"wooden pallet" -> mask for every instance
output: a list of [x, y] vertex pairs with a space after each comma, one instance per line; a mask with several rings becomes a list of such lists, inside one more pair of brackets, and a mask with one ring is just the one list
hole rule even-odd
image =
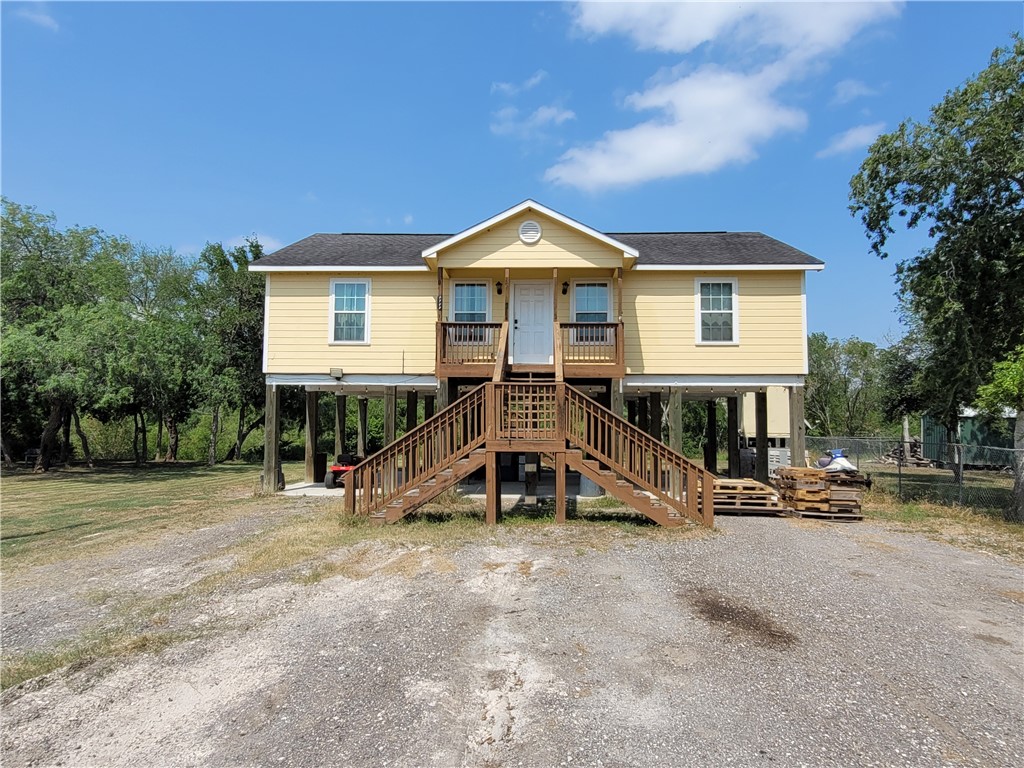
[[826, 511], [810, 510], [793, 510], [792, 515], [796, 517], [841, 522], [857, 522], [863, 520], [863, 516], [860, 512], [832, 510], [824, 510]]
[[740, 479], [717, 478], [715, 482], [714, 493], [714, 506], [716, 514], [751, 514], [780, 516], [786, 513], [786, 506], [780, 502], [778, 494], [773, 488], [748, 478]]

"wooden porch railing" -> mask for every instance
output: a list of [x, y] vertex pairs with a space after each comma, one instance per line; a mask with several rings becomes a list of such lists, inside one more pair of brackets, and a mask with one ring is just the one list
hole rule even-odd
[[485, 406], [488, 384], [483, 384], [366, 460], [345, 475], [345, 503], [350, 514], [370, 514], [383, 508], [390, 502], [451, 466], [483, 444], [486, 438], [486, 411]]
[[565, 384], [545, 383], [520, 383], [498, 382], [488, 385], [492, 388], [491, 403], [491, 412], [489, 416], [489, 436], [493, 439], [505, 441], [522, 441], [526, 442], [564, 440], [560, 403]]
[[501, 339], [502, 323], [490, 322], [438, 322], [437, 327], [437, 361], [439, 365], [480, 364], [493, 365], [498, 356], [498, 349]]
[[573, 388], [566, 386], [565, 431], [568, 440], [639, 487], [653, 494], [697, 523], [713, 526], [714, 475], [690, 461], [683, 456]]
[[621, 327], [619, 323], [587, 323], [574, 322], [560, 324], [563, 358], [564, 364], [614, 364], [620, 361], [619, 350], [621, 339]]

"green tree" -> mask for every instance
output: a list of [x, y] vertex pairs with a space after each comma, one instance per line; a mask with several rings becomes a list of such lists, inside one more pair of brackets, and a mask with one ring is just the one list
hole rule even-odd
[[820, 435], [859, 435], [877, 431], [885, 424], [881, 414], [882, 389], [880, 351], [874, 344], [854, 338], [844, 340], [830, 339], [825, 333], [810, 334], [808, 339], [809, 371], [806, 382], [806, 396], [805, 407], [808, 420]]
[[995, 416], [1001, 416], [1004, 409], [1011, 409], [1016, 411], [1014, 430], [1014, 489], [1012, 506], [1005, 511], [1005, 518], [1013, 522], [1024, 523], [1024, 345], [1020, 345], [1003, 360], [994, 365], [988, 382], [979, 388], [977, 404], [983, 410]]
[[905, 218], [907, 228], [927, 227], [931, 246], [898, 262], [896, 272], [903, 311], [919, 331], [920, 351], [917, 391], [926, 405], [950, 430], [955, 429], [960, 406], [971, 402], [995, 362], [1002, 359], [1024, 339], [1024, 40], [1015, 35], [1011, 46], [994, 52], [989, 67], [953, 91], [932, 109], [928, 123], [906, 120], [895, 130], [876, 139], [858, 173], [851, 181], [851, 212], [859, 214], [874, 253], [885, 259], [894, 221]]
[[219, 430], [221, 410], [226, 407], [237, 409], [239, 414], [235, 444], [226, 458], [240, 458], [245, 438], [263, 422], [264, 387], [262, 364], [264, 296], [265, 282], [262, 275], [248, 271], [249, 264], [263, 255], [263, 249], [254, 236], [244, 245], [228, 250], [220, 244], [208, 244], [201, 253], [199, 261], [202, 278], [199, 288], [200, 311], [206, 325], [203, 374], [204, 401], [211, 410], [213, 421], [210, 446], [209, 463], [216, 462], [215, 447]]

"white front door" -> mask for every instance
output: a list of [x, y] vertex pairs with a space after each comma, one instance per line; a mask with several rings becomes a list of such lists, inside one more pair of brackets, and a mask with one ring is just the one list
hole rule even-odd
[[553, 298], [551, 282], [515, 281], [513, 285], [511, 362], [518, 364], [553, 364]]

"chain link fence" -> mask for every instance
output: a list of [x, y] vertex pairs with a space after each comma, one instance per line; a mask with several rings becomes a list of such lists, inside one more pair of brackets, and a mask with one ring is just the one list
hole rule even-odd
[[870, 476], [874, 487], [896, 496], [903, 501], [920, 500], [949, 505], [957, 505], [1002, 511], [1011, 507], [1014, 479], [1014, 468], [1024, 461], [1024, 451], [1006, 448], [997, 448], [948, 443], [924, 443], [917, 439], [905, 444], [898, 438], [858, 437], [817, 437], [807, 436], [807, 448], [811, 464], [831, 450], [842, 449], [848, 458], [861, 472]]

